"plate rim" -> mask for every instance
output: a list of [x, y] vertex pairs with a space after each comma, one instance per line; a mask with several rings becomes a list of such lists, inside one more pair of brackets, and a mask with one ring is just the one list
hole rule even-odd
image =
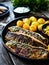
[[5, 5], [0, 3], [0, 6], [6, 7], [8, 10], [4, 13], [0, 15], [1, 18], [5, 16], [7, 14], [9, 14], [9, 7]]

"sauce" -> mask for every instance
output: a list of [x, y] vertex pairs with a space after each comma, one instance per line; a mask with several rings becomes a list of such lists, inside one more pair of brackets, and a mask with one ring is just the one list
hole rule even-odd
[[19, 13], [26, 13], [30, 11], [31, 10], [27, 7], [18, 7], [14, 9], [14, 12]]

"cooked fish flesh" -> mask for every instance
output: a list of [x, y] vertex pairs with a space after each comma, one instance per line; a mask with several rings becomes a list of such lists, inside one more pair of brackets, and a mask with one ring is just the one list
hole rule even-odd
[[8, 28], [11, 32], [18, 32], [22, 33], [27, 34], [34, 37], [35, 38], [39, 40], [47, 45], [48, 45], [48, 39], [44, 37], [38, 33], [34, 32], [31, 32], [27, 30], [25, 30], [19, 27], [15, 26], [12, 26]]
[[34, 46], [47, 48], [47, 45], [39, 40], [27, 34], [16, 32], [8, 32], [5, 37], [6, 39], [6, 41], [11, 40], [16, 40], [18, 42], [30, 44]]
[[41, 47], [36, 47], [29, 44], [23, 43], [18, 42], [14, 41], [11, 40], [11, 41], [6, 42], [6, 46], [12, 51], [21, 56], [22, 56], [33, 59], [43, 59], [48, 57], [48, 51]]

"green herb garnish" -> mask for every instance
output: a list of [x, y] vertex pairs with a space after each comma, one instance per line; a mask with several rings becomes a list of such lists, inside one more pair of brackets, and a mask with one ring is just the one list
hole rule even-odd
[[14, 31], [15, 32], [19, 30], [18, 28], [14, 28], [13, 32]]
[[23, 46], [26, 48], [27, 46], [28, 48], [28, 44], [25, 43]]
[[28, 30], [27, 34], [30, 35], [31, 34]]
[[28, 56], [32, 56], [34, 54], [30, 53], [29, 52]]
[[24, 36], [24, 39], [27, 40], [28, 38]]
[[34, 49], [30, 48], [30, 52]]
[[17, 46], [17, 44], [15, 43], [12, 44], [15, 46]]
[[15, 42], [14, 41], [12, 45], [14, 46], [17, 46], [17, 43]]

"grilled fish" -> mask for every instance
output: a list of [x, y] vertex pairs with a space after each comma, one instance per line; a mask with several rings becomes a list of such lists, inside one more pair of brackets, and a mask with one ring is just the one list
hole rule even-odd
[[22, 56], [33, 59], [43, 59], [48, 57], [48, 51], [41, 47], [36, 47], [29, 44], [22, 43], [11, 40], [7, 42], [6, 41], [6, 46], [12, 51], [21, 56]]
[[47, 45], [39, 40], [35, 38], [34, 37], [27, 34], [22, 33], [18, 32], [10, 32], [10, 31], [6, 34], [5, 39], [6, 37], [6, 41], [12, 40], [16, 40], [14, 41], [19, 42], [29, 44], [33, 46], [42, 47], [47, 48]]
[[15, 26], [12, 26], [7, 29], [10, 30], [12, 32], [18, 32], [22, 33], [27, 34], [34, 37], [35, 38], [39, 40], [47, 45], [48, 45], [48, 39], [44, 37], [40, 34], [35, 32], [30, 32], [29, 30], [25, 30], [19, 27]]

